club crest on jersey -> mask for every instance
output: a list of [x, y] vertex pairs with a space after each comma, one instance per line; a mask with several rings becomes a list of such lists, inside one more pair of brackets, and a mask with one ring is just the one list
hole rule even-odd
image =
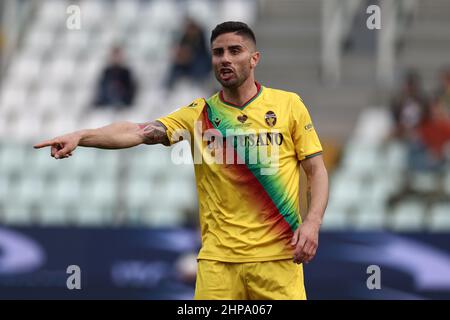
[[217, 116], [214, 120], [215, 125], [218, 126], [219, 126], [221, 122], [221, 118], [220, 120]]
[[248, 118], [248, 116], [244, 114], [245, 115], [239, 115], [237, 118], [239, 122], [244, 123], [245, 123]]
[[266, 122], [268, 126], [272, 127], [276, 124], [277, 118], [276, 114], [272, 111], [268, 111], [265, 115], [265, 122]]

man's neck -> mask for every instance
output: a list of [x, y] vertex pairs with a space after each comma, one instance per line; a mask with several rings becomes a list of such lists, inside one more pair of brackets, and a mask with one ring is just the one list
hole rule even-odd
[[258, 90], [256, 85], [254, 79], [249, 79], [237, 88], [229, 89], [231, 88], [223, 88], [223, 98], [225, 101], [238, 106], [242, 106], [250, 100], [257, 94]]

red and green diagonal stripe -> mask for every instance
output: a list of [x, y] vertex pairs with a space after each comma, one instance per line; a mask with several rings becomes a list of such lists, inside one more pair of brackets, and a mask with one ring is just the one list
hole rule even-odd
[[[240, 178], [254, 180], [247, 186], [254, 188], [255, 200], [269, 210], [264, 212], [271, 212], [267, 218], [279, 221], [284, 219], [286, 231], [295, 231], [298, 227], [299, 223], [298, 214], [298, 209], [294, 202], [290, 199], [285, 187], [282, 183], [279, 175], [261, 175], [261, 168], [265, 168], [261, 163], [251, 164], [246, 162], [245, 164], [237, 164], [233, 165]], [[203, 118], [208, 123], [207, 127], [216, 129], [222, 136], [226, 136], [226, 130], [234, 128], [231, 121], [222, 114], [218, 113], [210, 98], [205, 106], [206, 111]], [[247, 146], [243, 151], [238, 148], [234, 147], [236, 155], [242, 159], [247, 159], [249, 151]], [[217, 117], [222, 120], [218, 126], [211, 120]]]

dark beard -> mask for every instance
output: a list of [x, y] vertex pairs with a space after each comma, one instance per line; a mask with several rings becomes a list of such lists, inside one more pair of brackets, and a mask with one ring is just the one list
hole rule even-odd
[[220, 75], [219, 74], [215, 74], [215, 76], [217, 80], [222, 86], [223, 87], [229, 89], [234, 89], [239, 87], [246, 81], [249, 76], [248, 74], [246, 77], [236, 77], [234, 81], [230, 82], [224, 82], [220, 79]]

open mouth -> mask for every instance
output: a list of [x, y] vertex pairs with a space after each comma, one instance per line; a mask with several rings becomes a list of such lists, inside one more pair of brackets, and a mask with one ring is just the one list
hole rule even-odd
[[227, 80], [231, 78], [234, 74], [233, 70], [230, 68], [221, 68], [220, 71], [220, 75], [222, 79]]

